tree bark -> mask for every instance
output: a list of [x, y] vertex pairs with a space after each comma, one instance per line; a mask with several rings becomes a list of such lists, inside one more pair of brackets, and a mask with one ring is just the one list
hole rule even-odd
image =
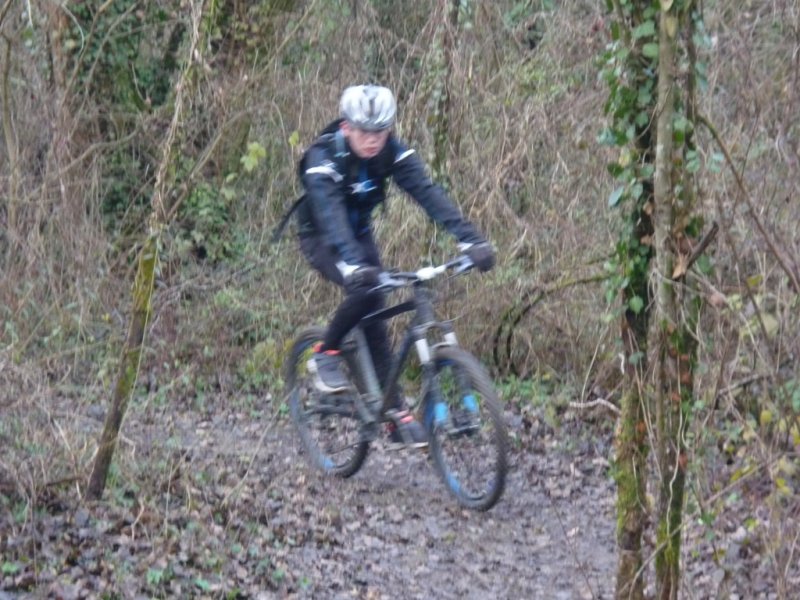
[[[628, 239], [621, 238], [626, 252], [620, 257], [628, 282], [621, 294], [624, 310], [621, 332], [624, 349], [624, 391], [615, 439], [616, 454], [617, 514], [617, 531], [618, 559], [615, 594], [616, 600], [642, 600], [644, 596], [644, 558], [642, 554], [642, 537], [647, 526], [649, 508], [646, 501], [646, 485], [648, 478], [647, 458], [650, 448], [648, 417], [650, 408], [645, 377], [649, 370], [648, 345], [648, 332], [651, 319], [651, 296], [648, 273], [653, 251], [642, 254], [643, 240], [653, 237], [652, 207], [653, 201], [653, 182], [651, 177], [641, 179], [642, 193], [627, 218], [631, 224]], [[641, 53], [641, 41], [634, 41], [629, 31], [642, 23], [646, 2], [634, 3], [627, 11], [615, 0], [616, 12], [626, 45], [637, 47], [635, 55]], [[644, 165], [652, 165], [654, 158], [654, 137], [650, 123], [637, 126], [634, 145], [638, 159]], [[641, 61], [635, 58], [626, 63], [627, 78], [634, 83], [634, 89], [645, 85], [652, 76], [647, 73]], [[638, 312], [631, 309], [631, 301], [637, 297], [643, 306]], [[656, 107], [652, 105], [641, 109], [655, 112]]]
[[7, 226], [9, 234], [9, 240], [12, 246], [16, 246], [19, 240], [17, 220], [17, 207], [19, 203], [19, 191], [20, 171], [18, 158], [19, 154], [17, 140], [12, 121], [12, 99], [9, 84], [11, 65], [11, 40], [5, 39], [6, 45], [3, 62], [1, 96], [3, 133], [9, 161], [10, 177], [10, 184], [7, 211]]
[[659, 20], [658, 104], [654, 197], [654, 232], [656, 252], [655, 266], [656, 282], [655, 309], [649, 344], [654, 353], [653, 361], [657, 366], [655, 387], [657, 458], [659, 481], [659, 494], [656, 533], [658, 545], [656, 551], [656, 587], [658, 600], [677, 600], [680, 582], [681, 524], [683, 516], [687, 454], [684, 439], [693, 394], [692, 385], [696, 349], [691, 330], [696, 307], [690, 307], [689, 312], [682, 310], [680, 284], [672, 281], [683, 215], [687, 215], [691, 206], [691, 194], [682, 191], [685, 204], [675, 195], [675, 178], [681, 174], [674, 166], [673, 154], [681, 151], [673, 142], [673, 125], [676, 113], [677, 34], [682, 8], [673, 4], [669, 9], [662, 8]]
[[110, 409], [105, 421], [104, 427], [86, 493], [87, 500], [98, 500], [102, 497], [122, 422], [137, 379], [145, 334], [151, 311], [151, 302], [158, 247], [158, 233], [153, 231], [146, 241], [140, 253], [133, 291], [133, 307], [131, 320], [120, 363]]
[[457, 44], [458, 26], [458, 21], [460, 6], [459, 0], [444, 0], [444, 18], [442, 30], [442, 50], [443, 56], [440, 68], [442, 75], [439, 82], [433, 87], [438, 94], [435, 110], [435, 120], [433, 130], [434, 154], [431, 164], [431, 169], [434, 179], [448, 187], [449, 178], [447, 167], [447, 161], [450, 133], [451, 91], [451, 76], [453, 68], [453, 55]]
[[[626, 308], [621, 327], [621, 334], [625, 352], [623, 358], [624, 388], [618, 425], [615, 437], [616, 458], [617, 510], [617, 543], [619, 552], [615, 596], [616, 600], [642, 600], [644, 596], [642, 537], [647, 524], [648, 507], [646, 503], [647, 457], [649, 452], [648, 431], [645, 417], [647, 413], [647, 400], [644, 383], [644, 375], [647, 370], [647, 332], [650, 312], [646, 309], [637, 314]], [[623, 303], [627, 307], [632, 296], [640, 296], [649, 305], [647, 283], [643, 280], [639, 286], [633, 285], [623, 290]], [[632, 236], [638, 238], [651, 228], [649, 215], [642, 214]], [[633, 360], [634, 355], [640, 357], [638, 361]]]
[[635, 386], [629, 385], [622, 399], [619, 427], [615, 441], [617, 457], [617, 535], [618, 557], [616, 596], [616, 600], [640, 600], [644, 599], [643, 580], [642, 535], [645, 527], [646, 519], [644, 470], [646, 466], [647, 446], [645, 442], [646, 429], [641, 426], [644, 422], [643, 399]]

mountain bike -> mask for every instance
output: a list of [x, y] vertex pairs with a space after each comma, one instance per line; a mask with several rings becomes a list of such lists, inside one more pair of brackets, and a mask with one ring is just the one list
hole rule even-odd
[[[470, 271], [474, 265], [466, 255], [440, 265], [422, 268], [414, 272], [393, 272], [373, 290], [385, 293], [409, 287], [414, 291], [408, 299], [365, 316], [348, 335], [341, 347], [346, 373], [351, 383], [349, 391], [326, 394], [317, 390], [307, 365], [313, 354], [313, 346], [324, 337], [324, 327], [310, 327], [301, 331], [293, 343], [285, 369], [285, 380], [291, 416], [309, 461], [323, 472], [345, 478], [354, 475], [364, 463], [371, 443], [378, 437], [382, 423], [387, 422], [392, 398], [399, 392], [398, 380], [405, 369], [413, 346], [420, 363], [420, 416], [429, 438], [430, 453], [439, 475], [449, 491], [463, 507], [488, 511], [502, 495], [506, 479], [508, 438], [500, 403], [489, 375], [477, 359], [459, 346], [451, 322], [435, 320], [433, 280], [445, 274], [459, 275]], [[392, 358], [384, 390], [380, 386], [364, 333], [364, 326], [378, 320], [388, 320], [407, 312], [414, 313]]]

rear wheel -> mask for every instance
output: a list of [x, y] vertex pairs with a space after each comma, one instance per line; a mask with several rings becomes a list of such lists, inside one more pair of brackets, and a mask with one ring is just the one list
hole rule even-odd
[[430, 383], [425, 406], [425, 424], [429, 433], [431, 452], [438, 472], [447, 487], [461, 505], [475, 510], [489, 510], [503, 494], [507, 469], [507, 432], [503, 421], [500, 403], [490, 378], [483, 367], [473, 356], [461, 349], [453, 347], [438, 347], [434, 354], [435, 375]]
[[301, 332], [293, 344], [285, 370], [285, 379], [291, 418], [298, 432], [303, 447], [311, 463], [325, 472], [342, 477], [350, 477], [361, 467], [367, 455], [369, 443], [363, 439], [361, 423], [352, 393], [327, 394], [316, 390], [314, 383], [314, 376], [308, 369], [307, 364], [313, 355], [313, 346], [324, 338], [324, 328], [312, 327]]

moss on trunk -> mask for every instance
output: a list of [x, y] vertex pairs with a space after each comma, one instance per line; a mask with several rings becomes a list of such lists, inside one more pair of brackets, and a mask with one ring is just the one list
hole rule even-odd
[[617, 452], [615, 475], [617, 487], [617, 543], [619, 553], [616, 596], [618, 600], [626, 599], [639, 600], [643, 598], [642, 571], [643, 562], [641, 540], [646, 521], [645, 488], [645, 472], [647, 449], [643, 433], [643, 410], [642, 399], [634, 387], [630, 387], [622, 398], [620, 420], [615, 442]]
[[131, 320], [118, 371], [114, 393], [104, 427], [87, 489], [86, 496], [88, 500], [98, 500], [102, 496], [121, 425], [138, 376], [140, 360], [145, 332], [151, 313], [151, 305], [158, 246], [158, 234], [151, 234], [140, 252], [133, 291], [133, 306]]

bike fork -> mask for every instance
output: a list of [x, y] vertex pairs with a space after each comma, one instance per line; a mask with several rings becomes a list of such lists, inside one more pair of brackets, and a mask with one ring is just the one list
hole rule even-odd
[[[443, 401], [440, 393], [435, 364], [432, 357], [431, 348], [424, 333], [417, 335], [414, 343], [423, 372], [423, 384], [422, 396], [424, 404], [423, 413], [423, 420], [426, 427], [429, 431], [442, 424], [447, 418], [447, 406]], [[455, 335], [449, 331], [445, 336], [445, 343], [455, 343]]]
[[[416, 340], [417, 350], [422, 364], [425, 384], [423, 389], [424, 407], [424, 424], [430, 429], [442, 427], [459, 429], [451, 419], [450, 408], [441, 395], [436, 367], [431, 357], [431, 350], [428, 346], [427, 341], [424, 337]], [[455, 376], [456, 385], [461, 398], [462, 408], [470, 419], [474, 419], [478, 411], [477, 401], [467, 377], [462, 371], [456, 369]], [[457, 346], [457, 340], [455, 334], [451, 330], [444, 333], [444, 343], [436, 345], [451, 346]], [[471, 423], [464, 429], [471, 429], [475, 427]]]

